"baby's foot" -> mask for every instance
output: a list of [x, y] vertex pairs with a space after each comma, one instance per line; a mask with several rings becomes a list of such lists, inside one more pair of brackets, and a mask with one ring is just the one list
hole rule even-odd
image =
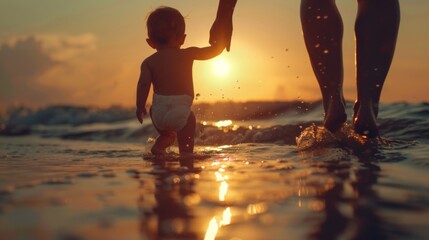
[[325, 115], [324, 125], [326, 129], [327, 129], [333, 133], [334, 133], [339, 130], [347, 119], [347, 115], [345, 111], [345, 102], [343, 98], [331, 98], [329, 104], [328, 109]]
[[160, 135], [156, 140], [152, 148], [151, 149], [152, 154], [157, 155], [165, 155], [166, 153], [166, 148], [167, 148], [173, 145], [175, 141], [175, 135]]
[[154, 145], [151, 149], [151, 153], [156, 156], [162, 156], [166, 155], [166, 148], [162, 148]]
[[376, 122], [375, 111], [374, 107], [370, 104], [366, 105], [359, 104], [356, 108], [356, 103], [354, 108], [355, 112], [353, 122], [355, 132], [356, 132], [361, 135], [371, 138], [375, 138], [375, 137], [379, 136], [378, 128]]

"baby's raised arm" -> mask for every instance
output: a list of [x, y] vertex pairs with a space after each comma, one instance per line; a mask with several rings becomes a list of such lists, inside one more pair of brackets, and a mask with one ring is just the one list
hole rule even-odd
[[207, 60], [215, 57], [222, 53], [225, 48], [225, 41], [222, 40], [215, 43], [208, 47], [202, 47], [204, 48], [196, 47], [191, 47], [184, 49], [184, 50], [190, 58], [194, 59], [195, 60]]
[[207, 60], [215, 57], [221, 54], [224, 48], [225, 48], [225, 44], [217, 43], [210, 46], [201, 48], [197, 47], [192, 47], [185, 49], [186, 53], [192, 58], [195, 60]]

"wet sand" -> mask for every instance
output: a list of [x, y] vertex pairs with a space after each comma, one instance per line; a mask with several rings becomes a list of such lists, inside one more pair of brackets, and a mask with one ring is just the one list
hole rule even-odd
[[299, 152], [296, 146], [271, 144], [245, 144], [218, 146], [197, 146], [199, 159], [179, 161], [173, 157], [166, 162], [154, 161], [152, 157], [146, 154], [148, 147], [141, 144], [69, 141], [31, 137], [1, 137], [0, 144], [0, 239], [273, 239], [423, 239], [427, 236], [429, 227], [429, 191], [425, 167], [419, 170], [402, 163], [404, 156], [415, 154], [411, 159], [417, 159], [419, 148], [415, 146], [411, 151], [405, 149], [404, 143], [396, 143], [387, 147], [355, 151], [344, 147], [330, 146]]

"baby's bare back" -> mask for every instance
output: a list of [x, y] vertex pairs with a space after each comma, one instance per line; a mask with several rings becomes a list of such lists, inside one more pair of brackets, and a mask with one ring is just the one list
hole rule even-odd
[[154, 92], [160, 95], [187, 95], [194, 96], [192, 72], [193, 59], [187, 56], [186, 52], [181, 49], [166, 49], [157, 52], [148, 58], [146, 60], [152, 75], [152, 83], [154, 88]]

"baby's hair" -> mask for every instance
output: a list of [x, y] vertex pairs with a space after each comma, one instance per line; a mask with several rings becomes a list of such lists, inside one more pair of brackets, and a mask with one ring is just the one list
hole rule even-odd
[[185, 32], [185, 22], [184, 18], [180, 12], [176, 9], [169, 7], [160, 7], [155, 10], [149, 14], [147, 21], [147, 25], [148, 35], [149, 39], [156, 42], [156, 43], [164, 45], [169, 43], [171, 39], [183, 35]]

